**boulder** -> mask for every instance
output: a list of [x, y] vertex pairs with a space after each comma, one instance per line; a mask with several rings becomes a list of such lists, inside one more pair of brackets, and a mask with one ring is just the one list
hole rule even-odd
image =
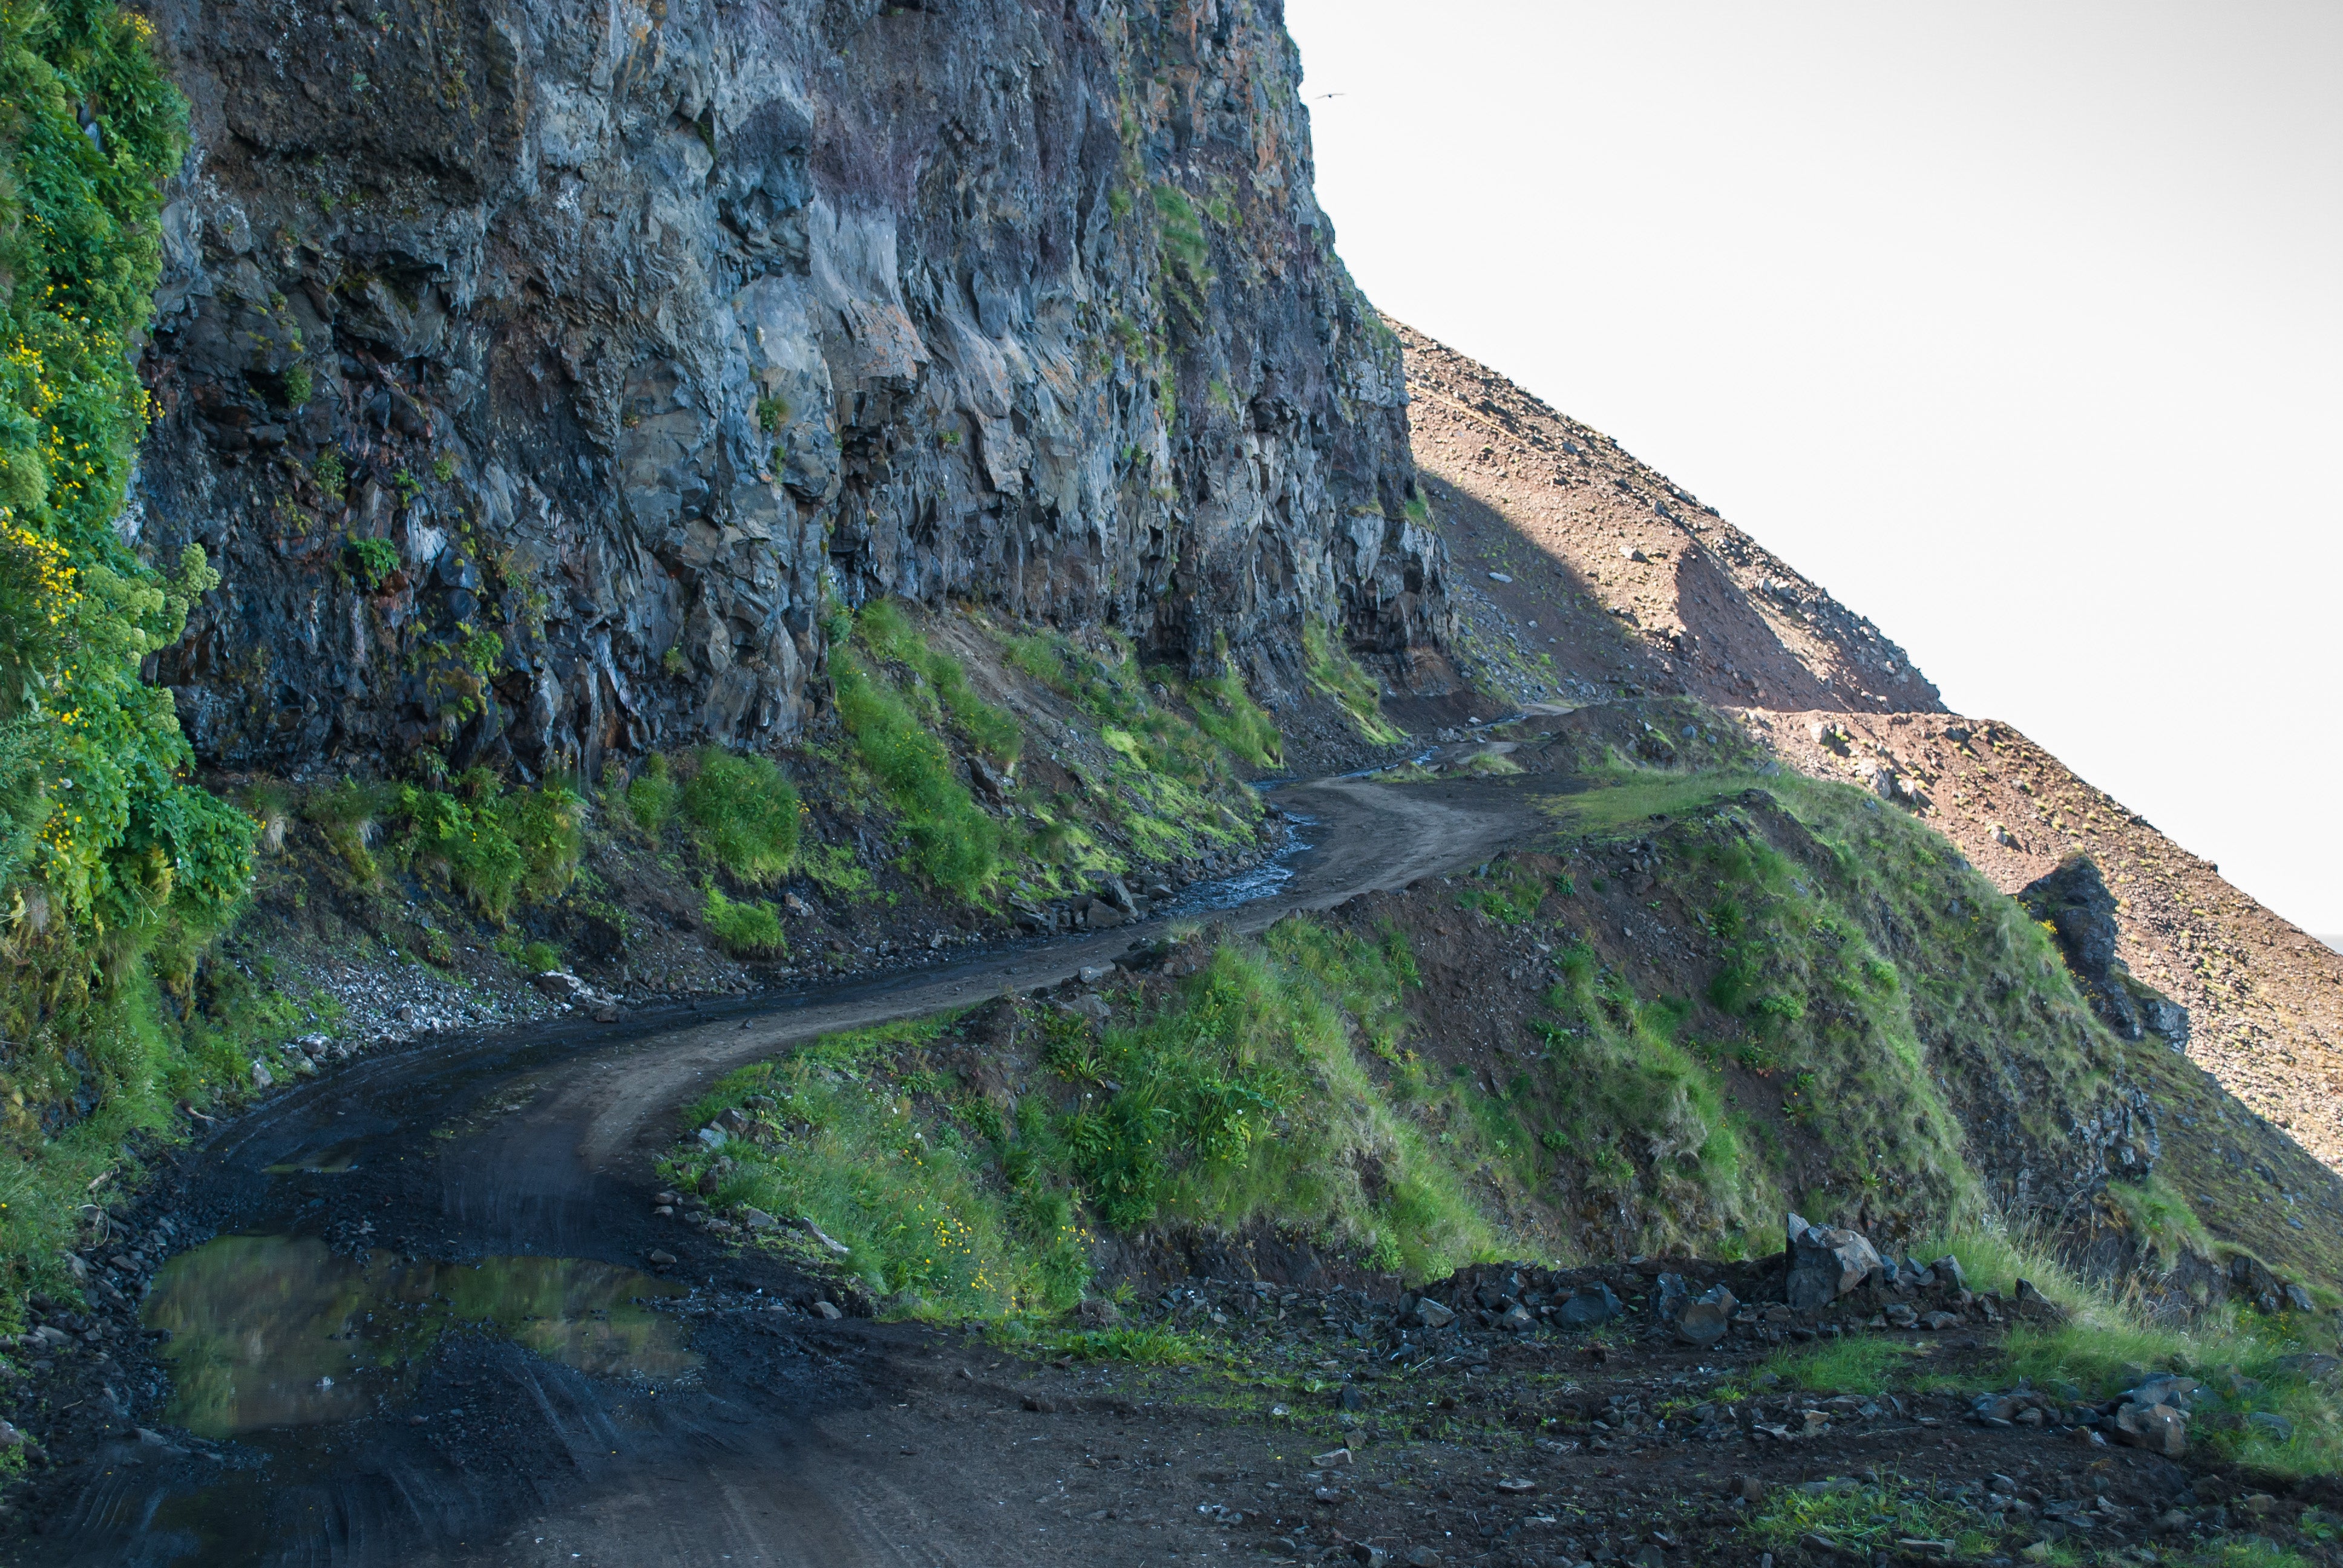
[[2187, 1414], [2170, 1405], [2127, 1402], [2120, 1407], [2113, 1420], [2117, 1441], [2167, 1458], [2178, 1458], [2187, 1452]]
[[1787, 1216], [1789, 1266], [1785, 1298], [1794, 1311], [1807, 1312], [1817, 1310], [1856, 1288], [1875, 1271], [1884, 1271], [1882, 1259], [1867, 1239], [1852, 1230], [1812, 1225], [1794, 1212]]
[[1727, 1333], [1738, 1303], [1727, 1288], [1721, 1284], [1686, 1302], [1675, 1321], [1678, 1336], [1685, 1342], [1699, 1347], [1715, 1344]]
[[1620, 1316], [1624, 1311], [1624, 1305], [1606, 1284], [1599, 1282], [1581, 1288], [1568, 1300], [1554, 1309], [1553, 1315], [1557, 1322], [1567, 1328], [1582, 1329], [1594, 1327]]
[[2096, 1011], [2123, 1040], [2138, 1040], [2151, 1029], [2169, 1043], [2185, 1046], [2189, 1032], [2187, 1010], [2132, 977], [2117, 954], [2117, 901], [2090, 857], [2076, 853], [2016, 895], [2033, 918], [2052, 927], [2064, 960]]

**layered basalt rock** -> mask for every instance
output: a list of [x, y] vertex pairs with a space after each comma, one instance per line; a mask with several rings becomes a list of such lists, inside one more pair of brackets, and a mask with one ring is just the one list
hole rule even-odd
[[1354, 648], [1402, 671], [1439, 647], [1446, 616], [1438, 539], [1414, 520], [1399, 346], [1347, 279], [1314, 199], [1298, 61], [1273, 2], [793, 0], [584, 8], [546, 1], [169, 4], [154, 19], [193, 113], [194, 151], [164, 218], [166, 276], [146, 368], [158, 412], [126, 527], [160, 555], [200, 540], [227, 576], [157, 669], [208, 764], [297, 771], [437, 749], [450, 764], [508, 759], [528, 775], [679, 741], [786, 744], [820, 709], [825, 618], [869, 596], [964, 597], [1066, 627], [1112, 627], [1194, 670], [1233, 654], [1272, 694], [1289, 678], [1304, 617], [1339, 623]]

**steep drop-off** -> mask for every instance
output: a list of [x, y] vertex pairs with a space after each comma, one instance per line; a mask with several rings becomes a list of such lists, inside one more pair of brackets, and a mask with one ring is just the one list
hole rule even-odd
[[200, 539], [227, 578], [157, 669], [207, 765], [287, 772], [407, 763], [420, 749], [541, 774], [698, 739], [767, 747], [797, 739], [821, 701], [826, 602], [967, 597], [1067, 627], [1111, 624], [1201, 675], [1232, 652], [1270, 693], [1298, 680], [1302, 621], [1335, 622], [1358, 649], [1405, 659], [1437, 645], [1443, 610], [1437, 539], [1408, 517], [1413, 494], [1398, 343], [1349, 283], [1314, 198], [1297, 57], [1274, 6], [1236, 0], [1165, 5], [824, 3], [416, 6], [165, 4], [155, 17], [168, 65], [193, 105], [193, 153], [164, 213], [165, 276], [146, 374], [160, 410], [126, 526], [158, 553]]

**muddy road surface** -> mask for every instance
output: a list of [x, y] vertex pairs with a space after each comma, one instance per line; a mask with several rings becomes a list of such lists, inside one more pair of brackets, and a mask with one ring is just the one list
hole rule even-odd
[[[932, 1410], [939, 1387], [965, 1405], [986, 1398], [957, 1333], [807, 1314], [803, 1276], [651, 1215], [655, 1158], [677, 1137], [680, 1110], [725, 1070], [813, 1036], [1058, 982], [1151, 935], [1147, 926], [998, 950], [933, 970], [652, 1015], [431, 1044], [369, 1059], [280, 1096], [216, 1132], [133, 1218], [159, 1267], [143, 1314], [168, 1341], [123, 1346], [74, 1386], [84, 1391], [28, 1509], [34, 1530], [11, 1544], [16, 1561], [77, 1564], [950, 1563], [1161, 1559], [1162, 1533], [1098, 1520], [1073, 1533], [1034, 1523], [1034, 1487], [1066, 1459], [1038, 1442], [970, 1444]], [[1388, 787], [1338, 779], [1279, 792], [1302, 827], [1272, 867], [1191, 890], [1158, 919], [1208, 916], [1243, 930], [1473, 861], [1537, 826], [1530, 799], [1502, 784]]]

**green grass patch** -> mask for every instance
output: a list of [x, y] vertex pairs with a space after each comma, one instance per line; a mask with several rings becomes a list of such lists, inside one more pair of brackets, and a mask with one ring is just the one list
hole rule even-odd
[[1257, 769], [1282, 766], [1282, 739], [1272, 719], [1251, 697], [1241, 676], [1232, 668], [1224, 668], [1220, 673], [1191, 681], [1189, 692], [1197, 725], [1235, 756]]
[[730, 1074], [694, 1115], [713, 1115], [727, 1101], [749, 1107], [759, 1131], [758, 1140], [736, 1139], [725, 1149], [737, 1163], [719, 1189], [719, 1201], [752, 1205], [784, 1218], [808, 1216], [850, 1250], [843, 1265], [882, 1293], [913, 1290], [931, 1313], [960, 1318], [1063, 1309], [1077, 1301], [1089, 1274], [1088, 1236], [1075, 1221], [1071, 1204], [1043, 1187], [1021, 1192], [1001, 1182], [995, 1152], [983, 1138], [953, 1119], [921, 1113], [895, 1083], [855, 1070], [854, 1060], [887, 1041], [869, 1035]]
[[1895, 1374], [1909, 1366], [1915, 1353], [1903, 1342], [1852, 1336], [1807, 1347], [1784, 1349], [1768, 1359], [1759, 1371], [1775, 1374], [1792, 1388], [1820, 1393], [1869, 1395], [1884, 1393], [1897, 1382]]
[[1314, 621], [1304, 622], [1303, 634], [1306, 676], [1312, 687], [1336, 702], [1352, 719], [1363, 739], [1378, 745], [1398, 744], [1408, 737], [1382, 715], [1377, 684], [1352, 656], [1337, 628]]
[[620, 799], [623, 810], [638, 829], [656, 840], [660, 837], [676, 816], [681, 801], [682, 787], [674, 776], [669, 760], [663, 754], [652, 753], [645, 759], [639, 773], [624, 787]]
[[734, 901], [711, 886], [708, 890], [701, 920], [726, 951], [740, 957], [773, 958], [786, 954], [788, 947], [778, 912], [771, 905], [759, 901]]
[[[769, 758], [729, 752], [710, 747], [698, 753], [696, 772], [683, 784], [678, 803], [689, 837], [710, 861], [743, 884], [769, 886], [788, 873], [796, 859], [803, 809], [798, 792]], [[656, 786], [648, 799], [657, 800]]]
[[965, 900], [974, 901], [989, 892], [1001, 869], [1002, 837], [1000, 824], [983, 811], [952, 769], [950, 757], [939, 737], [921, 723], [904, 698], [850, 646], [833, 649], [831, 664], [838, 709], [858, 760], [886, 795], [910, 842], [908, 866], [934, 884]]
[[1975, 1514], [1952, 1503], [1936, 1500], [1922, 1485], [1883, 1473], [1877, 1480], [1859, 1482], [1845, 1478], [1777, 1488], [1746, 1528], [1761, 1542], [1780, 1549], [1797, 1548], [1809, 1534], [1865, 1559], [1877, 1553], [1902, 1556], [1901, 1541], [1915, 1540], [1947, 1543], [1953, 1555], [1966, 1560], [1993, 1554], [1999, 1537], [1974, 1527]]
[[1182, 683], [1169, 668], [1142, 669], [1126, 643], [1114, 639], [1103, 657], [1053, 631], [1010, 639], [1007, 659], [1098, 719], [1107, 759], [1105, 777], [1089, 779], [1085, 799], [1042, 807], [1029, 849], [1047, 876], [1061, 872], [1079, 878], [1127, 869], [1082, 823], [1102, 818], [1143, 858], [1170, 861], [1252, 842], [1262, 808], [1258, 797], [1237, 778], [1228, 750], [1170, 700], [1157, 699], [1151, 688], [1176, 693]]
[[1013, 764], [1021, 750], [1023, 736], [1009, 712], [984, 700], [968, 681], [963, 664], [954, 657], [929, 647], [900, 607], [892, 599], [877, 599], [865, 606], [857, 618], [857, 632], [864, 646], [879, 659], [898, 664], [912, 678], [904, 689], [909, 700], [926, 710], [920, 716], [930, 728], [941, 728], [947, 720], [974, 748], [1001, 765]]
[[[805, 1214], [851, 1250], [844, 1264], [882, 1292], [916, 1290], [938, 1314], [992, 1317], [1064, 1309], [1088, 1285], [1091, 1227], [1185, 1223], [1229, 1232], [1258, 1221], [1288, 1225], [1419, 1279], [1496, 1251], [1495, 1232], [1473, 1202], [1470, 1171], [1482, 1151], [1429, 1138], [1367, 1070], [1364, 1060], [1402, 1028], [1398, 994], [1413, 981], [1413, 961], [1395, 935], [1379, 944], [1299, 920], [1282, 922], [1262, 943], [1225, 943], [1153, 1008], [1103, 1027], [1058, 1007], [1021, 1007], [1011, 1033], [1033, 1065], [1028, 1088], [1002, 1102], [960, 1093], [930, 1055], [950, 1019], [822, 1039], [782, 1060], [732, 1073], [689, 1113], [696, 1122], [737, 1104], [751, 1111], [757, 1131], [723, 1146], [734, 1164], [719, 1196], [788, 1218]], [[1175, 1342], [1117, 1330], [1092, 1342], [1095, 1353], [1155, 1360]], [[694, 1180], [714, 1157], [694, 1149], [674, 1162], [678, 1180]]]

